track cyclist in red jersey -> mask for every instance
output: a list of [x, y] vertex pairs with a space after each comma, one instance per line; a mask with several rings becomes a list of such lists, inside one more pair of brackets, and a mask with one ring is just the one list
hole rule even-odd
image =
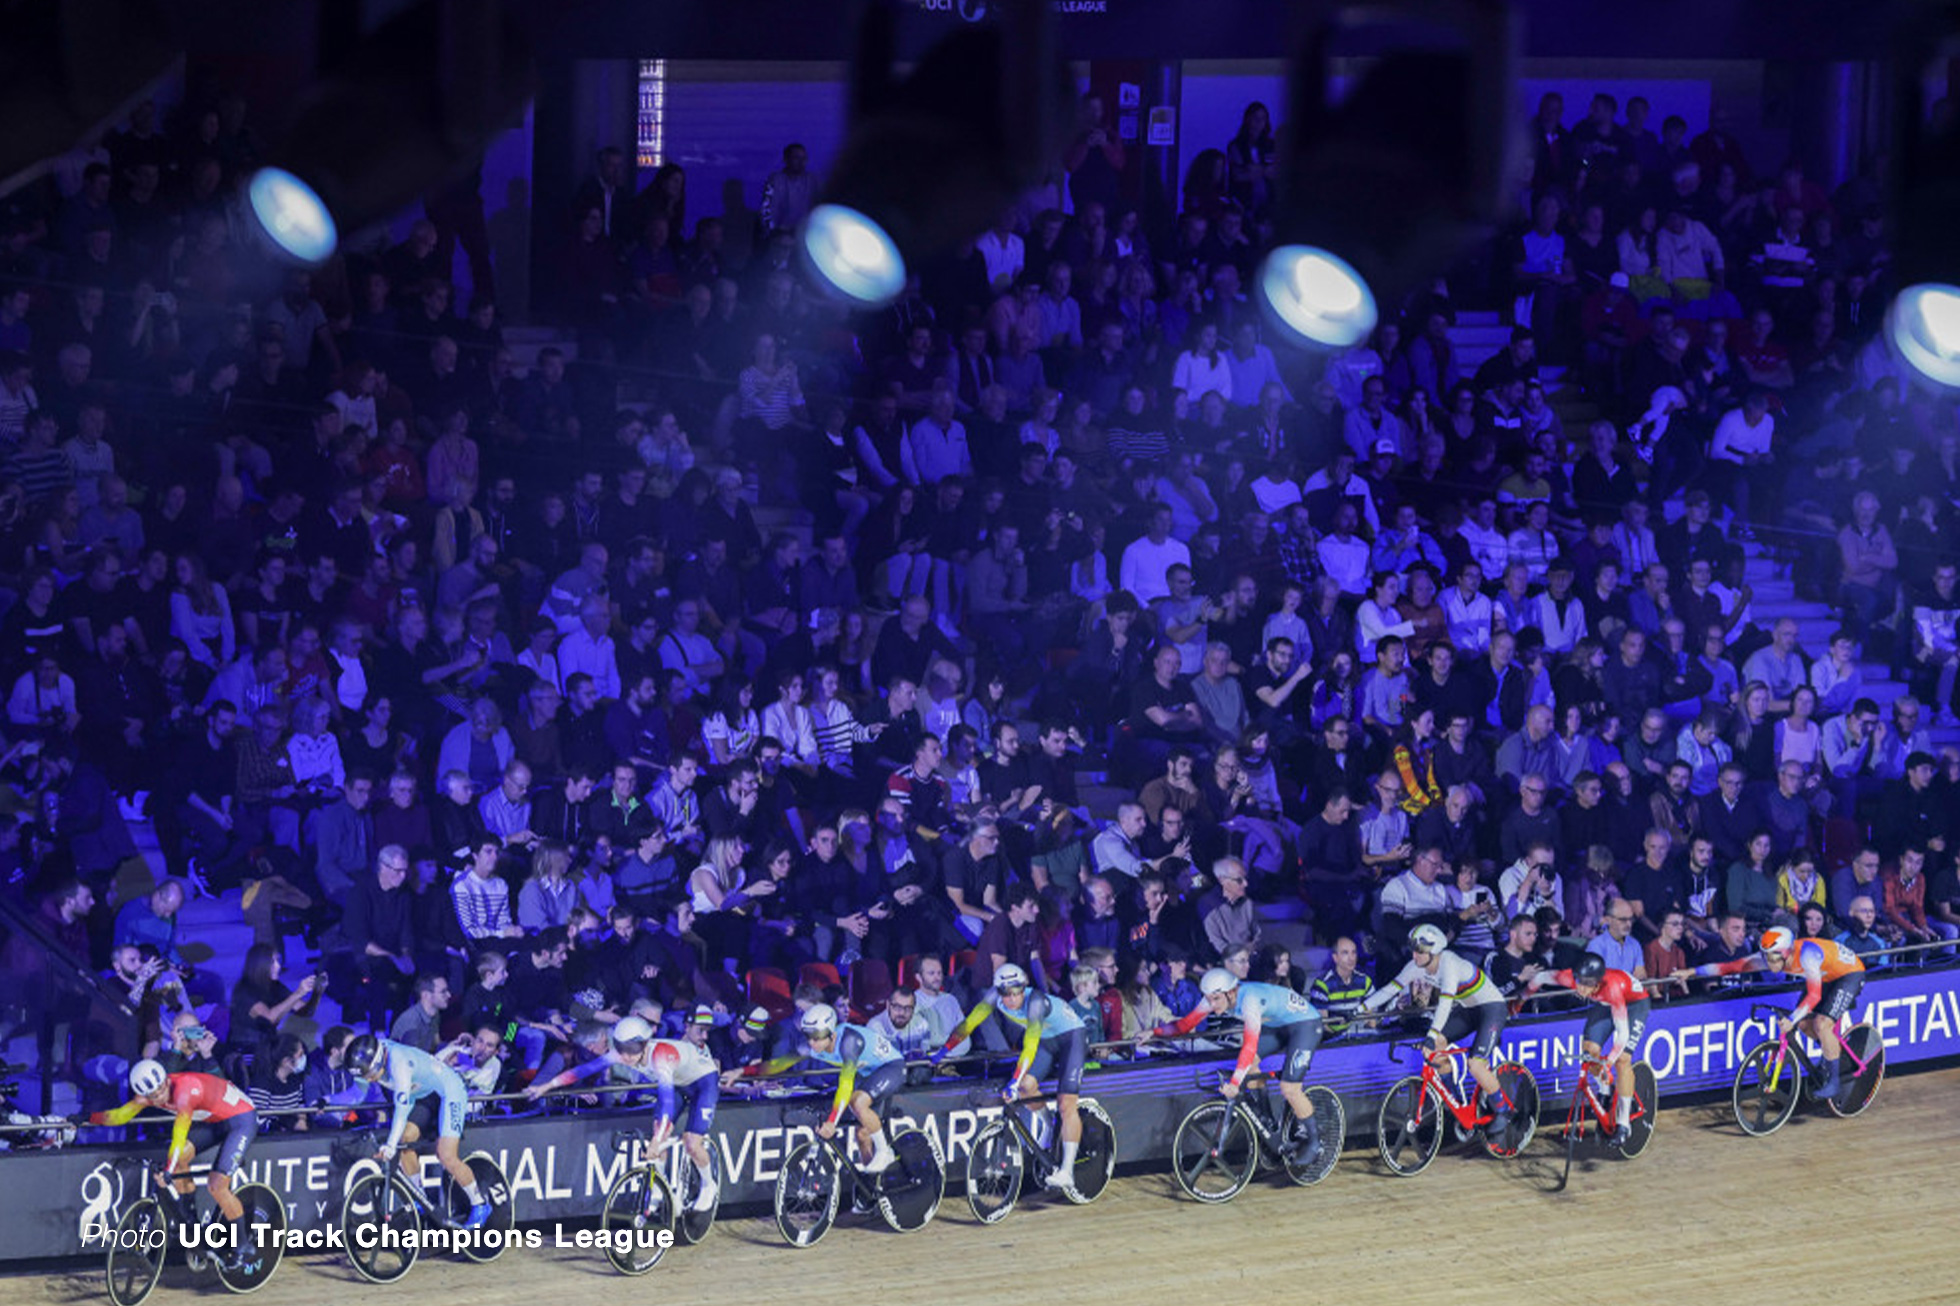
[[[1634, 1053], [1644, 1034], [1651, 1012], [1651, 999], [1641, 982], [1625, 971], [1608, 967], [1600, 955], [1588, 953], [1569, 969], [1538, 973], [1529, 984], [1533, 992], [1544, 986], [1567, 988], [1593, 1003], [1586, 1011], [1581, 1043], [1585, 1051], [1614, 1067], [1616, 1126], [1612, 1141], [1617, 1147], [1628, 1143], [1634, 1087]], [[1610, 1051], [1605, 1041], [1612, 1039]]]

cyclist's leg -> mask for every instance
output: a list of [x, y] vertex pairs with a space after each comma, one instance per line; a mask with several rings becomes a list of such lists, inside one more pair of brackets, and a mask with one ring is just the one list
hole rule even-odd
[[700, 1176], [700, 1186], [695, 1201], [696, 1208], [705, 1210], [714, 1203], [718, 1188], [714, 1177], [707, 1139], [718, 1103], [719, 1082], [716, 1075], [710, 1074], [676, 1090], [688, 1098], [687, 1113], [682, 1137], [683, 1145]]
[[419, 1188], [421, 1183], [420, 1159], [413, 1146], [434, 1129], [436, 1121], [434, 1099], [424, 1096], [412, 1106], [401, 1136], [401, 1142], [398, 1154], [398, 1164], [411, 1183]]
[[459, 1076], [450, 1075], [443, 1078], [438, 1093], [438, 1137], [436, 1147], [438, 1159], [445, 1171], [467, 1196], [472, 1208], [467, 1222], [471, 1227], [483, 1223], [490, 1215], [490, 1207], [479, 1186], [474, 1171], [461, 1159], [460, 1146], [466, 1119], [467, 1091]]
[[[1498, 1041], [1506, 1022], [1508, 1012], [1504, 1003], [1488, 1003], [1464, 1013], [1475, 1030], [1468, 1063], [1470, 1071], [1486, 1097], [1494, 1101], [1493, 1114], [1508, 1115], [1509, 1105], [1501, 1098], [1500, 1085], [1492, 1066], [1496, 1058]], [[1456, 1023], [1454, 1014], [1450, 1025]]]
[[1314, 1051], [1320, 1043], [1323, 1031], [1319, 1018], [1297, 1022], [1278, 1031], [1283, 1035], [1285, 1055], [1280, 1074], [1281, 1092], [1299, 1126], [1290, 1158], [1297, 1165], [1309, 1164], [1319, 1154], [1320, 1140], [1312, 1103], [1305, 1090], [1304, 1081]]
[[870, 1155], [863, 1163], [867, 1171], [880, 1172], [889, 1167], [895, 1156], [883, 1124], [883, 1115], [904, 1080], [903, 1062], [893, 1062], [876, 1068], [861, 1080], [851, 1104], [861, 1129], [860, 1143], [868, 1148]]
[[245, 1111], [224, 1122], [225, 1133], [206, 1184], [224, 1217], [235, 1222], [244, 1215], [243, 1204], [232, 1191], [231, 1176], [241, 1168], [244, 1156], [257, 1129], [256, 1112]]
[[1059, 1055], [1062, 1037], [1045, 1039], [1039, 1044], [1027, 1071], [1016, 1085], [1018, 1099], [1031, 1103], [1024, 1107], [1025, 1121], [1031, 1133], [1040, 1136], [1039, 1119], [1042, 1107], [1030, 1101], [1040, 1097], [1040, 1081], [1056, 1071], [1061, 1059]]
[[1627, 1013], [1627, 1044], [1619, 1050], [1615, 1063], [1615, 1099], [1616, 1125], [1624, 1130], [1629, 1124], [1635, 1085], [1633, 1071], [1636, 1053], [1644, 1037], [1645, 1028], [1651, 1012], [1651, 1000], [1642, 1000], [1629, 1005]]
[[166, 1160], [166, 1168], [173, 1177], [170, 1186], [181, 1203], [193, 1194], [195, 1187], [194, 1181], [183, 1174], [192, 1164], [197, 1153], [213, 1145], [218, 1137], [213, 1126], [207, 1123], [192, 1125], [182, 1147], [172, 1151]]

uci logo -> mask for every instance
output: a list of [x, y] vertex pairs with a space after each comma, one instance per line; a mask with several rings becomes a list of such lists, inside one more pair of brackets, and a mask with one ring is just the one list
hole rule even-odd
[[963, 20], [970, 23], [982, 21], [986, 17], [988, 0], [916, 0], [920, 7], [930, 12], [940, 12], [955, 13]]
[[91, 1230], [115, 1225], [122, 1198], [122, 1176], [112, 1162], [104, 1161], [96, 1166], [81, 1182], [83, 1207], [78, 1224], [85, 1242]]

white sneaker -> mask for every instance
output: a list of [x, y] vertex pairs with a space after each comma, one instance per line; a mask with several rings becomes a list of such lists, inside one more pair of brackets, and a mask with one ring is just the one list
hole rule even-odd
[[718, 1192], [718, 1186], [711, 1176], [703, 1175], [700, 1189], [692, 1204], [690, 1209], [696, 1212], [708, 1211], [714, 1205]]

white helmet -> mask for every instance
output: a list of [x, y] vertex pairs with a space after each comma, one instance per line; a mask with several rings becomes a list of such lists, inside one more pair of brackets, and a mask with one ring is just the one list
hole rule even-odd
[[1200, 981], [1201, 994], [1207, 998], [1216, 994], [1228, 993], [1238, 988], [1241, 982], [1232, 972], [1222, 967], [1212, 967], [1205, 972]]
[[828, 1004], [818, 1003], [803, 1012], [799, 1022], [801, 1031], [806, 1035], [813, 1037], [834, 1034], [838, 1025], [838, 1018], [834, 1009]]
[[147, 1097], [163, 1089], [168, 1084], [168, 1074], [160, 1063], [152, 1059], [142, 1059], [133, 1065], [129, 1074], [129, 1085], [133, 1094], [140, 1097]]
[[1409, 934], [1408, 945], [1412, 952], [1421, 952], [1433, 955], [1441, 953], [1447, 947], [1448, 939], [1440, 928], [1433, 924], [1426, 923], [1417, 926]]
[[1782, 927], [1771, 927], [1761, 936], [1760, 943], [1761, 951], [1772, 956], [1777, 956], [1789, 950], [1795, 942], [1795, 936], [1789, 929]]
[[628, 1016], [617, 1022], [611, 1031], [611, 1040], [615, 1045], [633, 1043], [644, 1043], [654, 1037], [654, 1031], [647, 1021], [637, 1016]]
[[1017, 965], [1009, 963], [999, 967], [994, 971], [993, 984], [997, 990], [1024, 989], [1029, 986], [1029, 978], [1025, 970]]

